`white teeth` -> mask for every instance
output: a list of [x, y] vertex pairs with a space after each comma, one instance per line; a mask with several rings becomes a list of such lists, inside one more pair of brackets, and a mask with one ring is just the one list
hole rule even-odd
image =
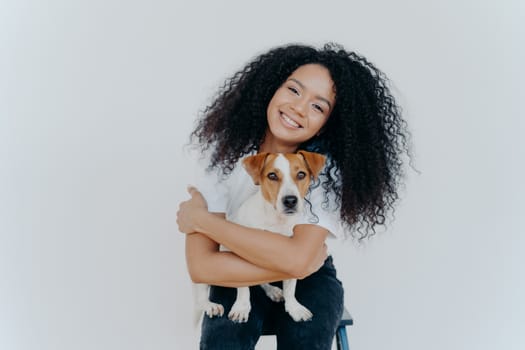
[[301, 126], [300, 125], [284, 114], [281, 114], [283, 118], [286, 122], [292, 126], [297, 127], [297, 128]]

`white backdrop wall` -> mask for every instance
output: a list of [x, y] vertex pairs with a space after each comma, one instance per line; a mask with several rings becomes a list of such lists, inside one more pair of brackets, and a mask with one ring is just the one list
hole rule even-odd
[[[352, 349], [525, 349], [524, 226], [522, 222], [525, 166], [523, 106], [525, 8], [522, 1], [455, 0], [431, 1], [264, 1], [194, 2], [101, 0], [87, 1], [2, 1], [0, 10], [0, 348], [17, 350], [122, 349], [195, 349], [197, 335], [191, 326], [191, 290], [185, 267], [183, 236], [176, 230], [175, 213], [195, 170], [182, 151], [199, 110], [203, 109], [223, 81], [255, 55], [277, 45], [296, 41], [315, 45], [334, 40], [368, 57], [390, 77], [413, 134], [415, 165], [422, 173], [409, 172], [394, 224], [360, 248], [347, 241], [335, 250], [336, 265], [346, 290], [345, 301], [356, 321], [349, 333]], [[272, 339], [264, 339], [257, 349], [272, 349]]]

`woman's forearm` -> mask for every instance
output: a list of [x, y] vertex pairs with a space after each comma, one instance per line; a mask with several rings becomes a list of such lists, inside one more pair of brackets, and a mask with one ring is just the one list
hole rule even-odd
[[193, 234], [188, 234], [186, 238], [186, 254], [187, 264], [191, 279], [196, 283], [202, 283], [230, 287], [238, 287], [254, 285], [293, 278], [294, 277], [284, 273], [263, 268], [255, 265], [243, 259], [231, 252], [222, 252], [218, 250], [218, 245], [203, 234], [197, 233]]
[[[324, 243], [329, 231], [314, 225], [297, 225], [292, 238], [280, 234], [258, 229], [250, 228], [233, 223], [210, 213], [200, 216], [198, 231], [204, 233], [211, 239], [227, 247], [237, 255], [263, 270], [271, 270], [295, 278], [303, 278], [316, 270], [319, 266], [311, 265], [322, 252]], [[225, 265], [231, 257], [221, 255], [215, 258]]]

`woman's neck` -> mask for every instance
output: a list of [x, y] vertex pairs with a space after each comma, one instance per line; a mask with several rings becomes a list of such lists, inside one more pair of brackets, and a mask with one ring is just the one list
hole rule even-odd
[[298, 145], [292, 144], [287, 144], [279, 142], [270, 134], [268, 133], [259, 148], [259, 152], [280, 153], [294, 153], [297, 151]]
[[281, 145], [283, 146], [277, 145], [268, 145], [262, 144], [259, 149], [259, 152], [280, 153], [295, 153], [298, 147], [294, 146], [287, 146]]

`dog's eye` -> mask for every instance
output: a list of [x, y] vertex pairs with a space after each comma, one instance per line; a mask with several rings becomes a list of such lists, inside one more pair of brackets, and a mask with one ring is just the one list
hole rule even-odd
[[272, 172], [267, 175], [268, 179], [272, 180], [273, 181], [277, 181], [278, 179], [278, 177], [276, 173]]
[[297, 179], [300, 180], [304, 179], [306, 177], [306, 173], [302, 171], [301, 171], [297, 173]]

